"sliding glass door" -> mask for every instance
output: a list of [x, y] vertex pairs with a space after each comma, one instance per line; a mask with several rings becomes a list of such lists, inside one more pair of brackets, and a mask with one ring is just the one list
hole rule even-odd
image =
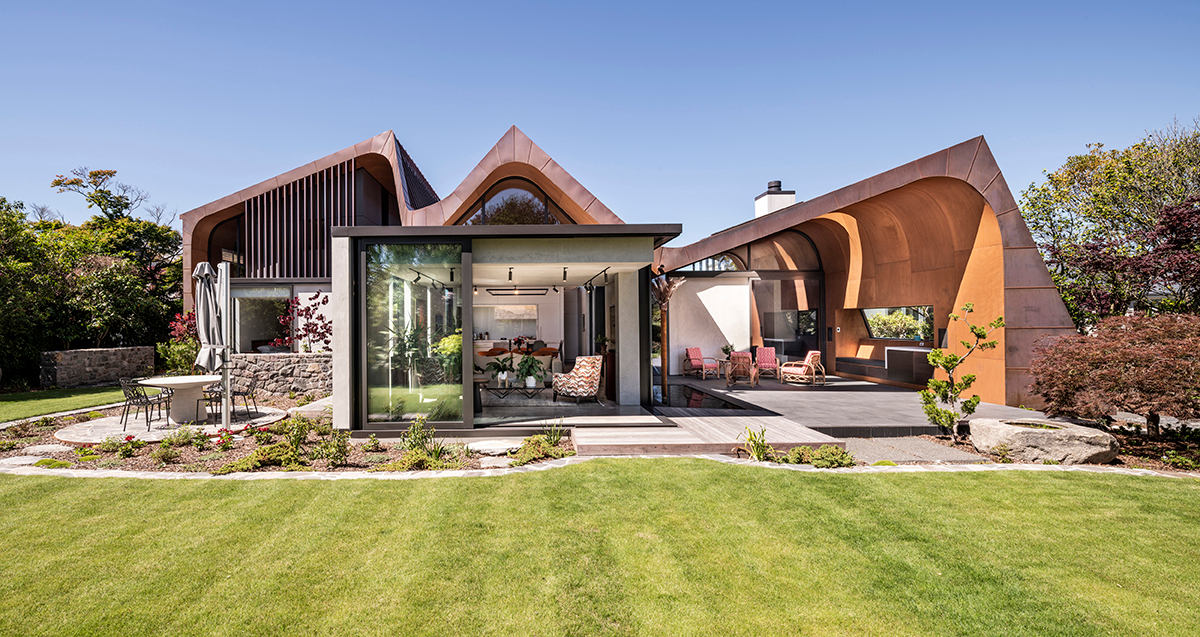
[[367, 422], [406, 422], [423, 414], [429, 421], [462, 421], [462, 251], [462, 245], [455, 243], [366, 243], [361, 265], [364, 359], [362, 365], [365, 389], [364, 403]]

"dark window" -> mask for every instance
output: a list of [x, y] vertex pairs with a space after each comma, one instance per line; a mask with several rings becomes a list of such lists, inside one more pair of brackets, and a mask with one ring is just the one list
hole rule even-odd
[[220, 263], [227, 262], [231, 264], [230, 271], [231, 277], [239, 277], [244, 276], [245, 264], [243, 253], [244, 237], [243, 225], [244, 215], [240, 214], [215, 225], [209, 236], [208, 247], [209, 263], [215, 267]]

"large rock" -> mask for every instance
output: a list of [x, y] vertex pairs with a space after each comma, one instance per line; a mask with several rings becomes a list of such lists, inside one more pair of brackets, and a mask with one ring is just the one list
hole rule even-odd
[[1017, 462], [1041, 463], [1046, 460], [1056, 461], [1063, 464], [1104, 463], [1113, 460], [1118, 452], [1119, 444], [1113, 436], [1097, 429], [1061, 422], [1038, 419], [971, 419], [970, 424], [970, 437], [975, 448], [982, 452], [995, 454], [998, 446], [1002, 445], [1007, 448], [1008, 457]]

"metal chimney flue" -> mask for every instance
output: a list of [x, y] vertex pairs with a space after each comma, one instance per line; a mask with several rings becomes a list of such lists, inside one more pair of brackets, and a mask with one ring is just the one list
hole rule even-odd
[[755, 218], [766, 215], [796, 203], [795, 190], [782, 190], [782, 182], [778, 180], [772, 180], [767, 182], [767, 190], [754, 199]]

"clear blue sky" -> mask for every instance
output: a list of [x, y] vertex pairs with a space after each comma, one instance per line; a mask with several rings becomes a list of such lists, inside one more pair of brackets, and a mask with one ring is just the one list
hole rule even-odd
[[1184, 2], [815, 3], [579, 3], [319, 2], [260, 6], [252, 2], [130, 3], [5, 3], [0, 48], [0, 195], [57, 208], [72, 222], [89, 215], [75, 195], [56, 193], [47, 185], [54, 175], [80, 165], [118, 169], [120, 179], [150, 191], [152, 200], [182, 212], [391, 128], [441, 195], [448, 193], [512, 123], [517, 125], [628, 222], [684, 222], [686, 240], [694, 240], [752, 215], [752, 200], [770, 179], [781, 179], [804, 200], [979, 134], [985, 134], [1015, 191], [1093, 141], [1127, 146], [1149, 129], [1200, 116], [1200, 1]]

